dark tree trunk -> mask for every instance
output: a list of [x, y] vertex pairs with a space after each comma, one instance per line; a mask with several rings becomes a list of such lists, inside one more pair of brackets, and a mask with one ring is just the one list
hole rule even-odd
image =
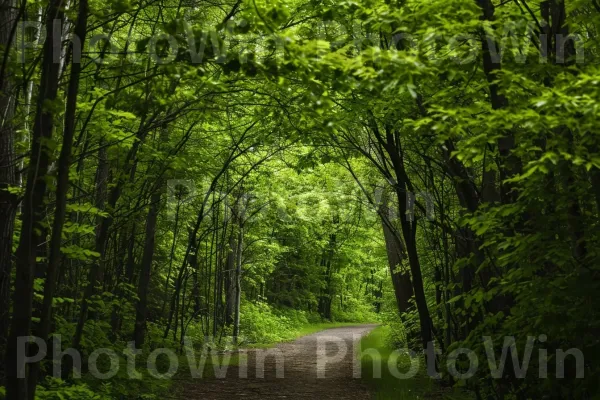
[[133, 338], [136, 348], [141, 348], [144, 342], [148, 304], [148, 291], [155, 248], [155, 240], [156, 228], [161, 201], [161, 192], [159, 191], [152, 195], [150, 209], [148, 213], [146, 224], [146, 239], [142, 257], [140, 277], [137, 294], [139, 299], [137, 304], [135, 325]]
[[175, 220], [173, 232], [173, 238], [169, 255], [169, 265], [166, 279], [164, 289], [164, 298], [163, 303], [161, 309], [161, 315], [165, 315], [164, 314], [169, 296], [168, 297], [169, 289], [169, 285], [171, 280], [173, 261], [175, 257], [175, 252], [177, 240], [179, 229], [179, 224], [181, 205], [181, 199], [178, 197], [175, 215]]
[[[563, 159], [559, 162], [559, 170], [562, 176], [564, 189], [567, 199], [567, 224], [572, 242], [572, 250], [573, 256], [578, 262], [583, 262], [587, 254], [587, 246], [584, 229], [583, 216], [579, 200], [576, 194], [576, 178], [571, 166], [571, 162]], [[547, 20], [548, 16], [545, 16], [547, 22], [550, 22], [550, 48], [548, 52], [553, 59], [552, 62], [557, 63], [562, 62], [566, 68], [574, 63], [573, 57], [576, 55], [574, 46], [572, 41], [567, 39], [569, 36], [569, 27], [566, 22], [567, 15], [564, 0], [550, 0], [542, 3], [542, 9], [548, 7], [550, 21]], [[557, 135], [565, 137], [567, 144], [567, 151], [571, 153], [575, 151], [575, 147], [573, 133], [567, 126], [563, 126], [557, 129]], [[563, 48], [561, 41], [567, 40]], [[543, 10], [543, 14], [547, 13]]]
[[36, 262], [37, 248], [42, 241], [40, 225], [44, 217], [44, 202], [46, 191], [46, 179], [50, 155], [45, 143], [51, 139], [54, 125], [54, 117], [47, 104], [55, 101], [58, 89], [59, 64], [54, 61], [54, 52], [61, 50], [54, 48], [55, 35], [60, 39], [60, 31], [53, 26], [56, 21], [63, 21], [62, 0], [51, 1], [48, 8], [46, 23], [46, 34], [41, 65], [41, 77], [32, 136], [30, 159], [24, 198], [21, 234], [16, 254], [16, 270], [15, 293], [12, 323], [8, 340], [6, 356], [6, 391], [8, 399], [21, 400], [29, 400], [27, 380], [19, 377], [19, 373], [26, 365], [18, 365], [18, 350], [17, 341], [19, 337], [30, 335], [33, 294], [33, 278]]
[[116, 289], [116, 300], [111, 313], [111, 331], [112, 339], [116, 339], [122, 324], [121, 313], [121, 309], [126, 293], [124, 286], [126, 283], [130, 285], [133, 274], [133, 268], [129, 266], [133, 263], [130, 257], [135, 242], [133, 232], [134, 229], [133, 224], [127, 224], [123, 227], [119, 237], [120, 241], [116, 250], [117, 256], [117, 265], [115, 273]]
[[409, 271], [399, 271], [398, 269], [402, 264], [402, 262], [405, 258], [406, 250], [403, 243], [396, 232], [392, 230], [394, 227], [390, 225], [394, 222], [388, 217], [389, 213], [387, 192], [382, 195], [382, 202], [379, 212], [383, 230], [390, 273], [395, 295], [397, 305], [399, 313], [401, 314], [407, 311], [410, 304], [410, 299], [413, 295], [413, 288]]
[[594, 169], [590, 172], [592, 189], [594, 194], [596, 205], [596, 211], [599, 217], [600, 215], [600, 169], [596, 168], [592, 168]]
[[[72, 59], [71, 72], [67, 95], [63, 141], [58, 163], [58, 171], [56, 195], [56, 203], [50, 245], [49, 259], [46, 274], [46, 278], [44, 286], [44, 296], [40, 316], [40, 322], [37, 335], [44, 341], [48, 339], [52, 318], [52, 305], [61, 255], [62, 233], [66, 215], [67, 195], [69, 188], [69, 175], [75, 127], [77, 100], [81, 70], [81, 60]], [[77, 23], [73, 34], [80, 38], [82, 47], [84, 42], [87, 27], [88, 5], [87, 0], [80, 0]], [[33, 400], [38, 379], [40, 362], [31, 365], [30, 369], [29, 396]], [[74, 50], [70, 52], [74, 54]]]
[[412, 279], [416, 305], [419, 316], [421, 337], [424, 350], [432, 340], [432, 323], [425, 294], [420, 261], [418, 253], [416, 239], [417, 219], [414, 215], [411, 222], [407, 217], [408, 207], [407, 194], [413, 191], [413, 186], [405, 170], [402, 146], [399, 136], [386, 127], [386, 137], [384, 142], [393, 167], [397, 182], [395, 189], [398, 200], [399, 213], [403, 236], [406, 246]]
[[235, 299], [234, 316], [233, 335], [235, 343], [237, 344], [240, 328], [240, 319], [241, 297], [241, 288], [243, 252], [244, 224], [244, 213], [245, 207], [242, 203], [241, 209], [242, 215], [239, 216], [238, 221], [239, 228], [238, 232], [236, 253], [235, 280]]
[[[15, 133], [13, 121], [12, 81], [7, 70], [3, 68], [0, 89], [0, 119], [1, 123], [0, 128], [0, 360], [4, 360], [4, 352], [9, 327], [10, 301], [10, 284], [13, 260], [12, 256], [13, 234], [17, 205], [17, 197], [9, 192], [9, 188], [17, 183], [15, 163], [14, 137]], [[2, 0], [1, 6], [0, 31], [0, 46], [7, 54], [10, 50], [12, 39], [11, 29], [15, 21], [16, 14], [12, 8], [12, 2], [8, 0]], [[0, 375], [4, 369], [4, 364], [0, 369]]]
[[224, 271], [226, 296], [225, 305], [225, 324], [228, 326], [232, 325], [234, 321], [234, 313], [236, 294], [235, 274], [236, 266], [237, 237], [237, 236], [233, 230], [236, 224], [232, 224], [232, 231], [230, 235], [226, 264], [226, 271]]
[[[146, 222], [145, 242], [142, 256], [140, 276], [137, 293], [138, 295], [138, 302], [136, 308], [136, 317], [133, 338], [136, 348], [141, 348], [144, 342], [144, 338], [146, 330], [146, 324], [148, 309], [148, 293], [155, 250], [156, 227], [162, 202], [164, 179], [161, 174], [154, 187], [155, 191], [152, 195], [150, 201], [150, 206]], [[160, 142], [164, 143], [168, 143], [168, 133], [167, 126], [163, 126], [160, 135]]]
[[[331, 320], [332, 316], [332, 303], [334, 292], [333, 294], [332, 281], [332, 265], [337, 239], [337, 234], [330, 234], [328, 246], [323, 263], [325, 267], [324, 276], [325, 286], [319, 300], [319, 312], [322, 317], [327, 320]], [[338, 223], [338, 217], [336, 216], [333, 221], [334, 225]]]
[[[500, 57], [500, 51], [498, 45], [492, 37], [488, 36], [485, 32], [481, 32], [481, 36], [483, 63], [483, 70], [487, 80], [490, 93], [490, 102], [494, 110], [501, 110], [509, 105], [508, 99], [501, 92], [498, 82], [499, 77], [498, 74], [502, 68]], [[507, 131], [497, 141], [498, 150], [500, 157], [500, 166], [499, 164], [501, 186], [500, 197], [503, 204], [511, 203], [516, 200], [517, 193], [513, 189], [513, 184], [505, 183], [505, 180], [519, 173], [521, 169], [521, 160], [514, 154], [515, 140], [513, 132]], [[495, 19], [495, 7], [491, 0], [475, 0], [482, 11], [481, 19], [492, 23]]]

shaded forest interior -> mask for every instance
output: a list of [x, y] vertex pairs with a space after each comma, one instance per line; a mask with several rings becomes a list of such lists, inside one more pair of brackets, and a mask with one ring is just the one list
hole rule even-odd
[[[592, 399], [599, 394], [600, 311], [600, 133], [599, 4], [597, 0], [354, 0], [225, 0], [204, 2], [189, 0], [0, 0], [0, 112], [0, 319], [1, 395], [12, 400], [146, 398], [170, 391], [171, 380], [157, 380], [146, 371], [135, 381], [120, 373], [108, 380], [95, 379], [88, 365], [67, 356], [59, 371], [53, 370], [52, 353], [70, 348], [87, 358], [97, 348], [115, 349], [123, 366], [128, 342], [146, 354], [163, 347], [183, 356], [187, 339], [219, 349], [270, 344], [297, 338], [308, 326], [326, 323], [376, 323], [386, 326], [389, 346], [437, 352], [435, 366], [444, 376], [435, 385], [460, 387], [478, 399]], [[493, 374], [484, 360], [494, 351], [498, 361], [507, 342], [532, 353], [526, 375], [509, 354], [503, 374]], [[485, 366], [469, 376], [448, 372], [448, 364], [468, 371], [469, 359], [448, 357], [457, 348], [471, 349]], [[39, 349], [22, 341], [31, 335], [44, 345], [60, 335], [62, 344], [42, 359], [23, 361]]]

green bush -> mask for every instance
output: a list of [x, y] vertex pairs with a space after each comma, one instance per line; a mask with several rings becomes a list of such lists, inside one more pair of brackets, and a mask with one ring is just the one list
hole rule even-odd
[[43, 385], [39, 385], [36, 391], [36, 400], [78, 400], [82, 399], [91, 400], [109, 400], [112, 398], [109, 394], [110, 390], [110, 385], [105, 385], [102, 387], [92, 389], [84, 383], [69, 384], [60, 379], [52, 378], [48, 377]]
[[262, 344], [271, 343], [288, 340], [295, 338], [300, 330], [307, 325], [321, 322], [321, 318], [317, 315], [304, 311], [296, 310], [288, 308], [277, 309], [264, 302], [244, 302], [241, 308], [240, 319], [240, 331], [243, 338], [243, 343], [258, 344]]
[[337, 322], [374, 322], [378, 320], [377, 316], [372, 305], [365, 303], [362, 299], [350, 298], [346, 300], [346, 303], [343, 309], [334, 309], [332, 312], [332, 321]]

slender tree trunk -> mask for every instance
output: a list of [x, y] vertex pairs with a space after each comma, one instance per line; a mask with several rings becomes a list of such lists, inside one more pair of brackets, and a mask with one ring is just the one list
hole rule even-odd
[[[17, 204], [17, 199], [15, 195], [10, 193], [9, 188], [16, 184], [16, 177], [14, 140], [15, 130], [13, 125], [12, 82], [7, 70], [4, 70], [4, 76], [0, 77], [1, 81], [0, 92], [0, 112], [2, 112], [0, 130], [0, 360], [4, 360], [4, 351], [6, 347], [6, 340], [9, 328], [10, 300], [10, 285], [13, 260], [12, 255], [13, 235]], [[6, 52], [10, 51], [12, 41], [11, 28], [15, 22], [16, 13], [12, 10], [12, 1], [2, 0], [1, 6], [0, 31], [0, 47]], [[0, 367], [1, 374], [5, 367]]]
[[244, 203], [243, 194], [239, 200], [242, 206], [237, 209], [240, 213], [237, 218], [239, 227], [237, 240], [236, 259], [235, 282], [235, 301], [234, 318], [233, 335], [235, 344], [237, 345], [240, 328], [240, 319], [241, 297], [241, 285], [242, 273], [243, 251], [244, 223], [246, 206]]
[[[146, 222], [145, 243], [142, 258], [140, 275], [137, 293], [138, 295], [138, 302], [136, 308], [136, 315], [133, 338], [136, 349], [143, 346], [146, 329], [146, 325], [148, 305], [148, 292], [154, 256], [155, 248], [156, 228], [160, 209], [162, 201], [163, 183], [162, 174], [155, 186], [155, 191], [151, 197], [149, 210]], [[160, 142], [164, 143], [168, 143], [168, 131], [166, 126], [163, 125], [160, 136]]]
[[594, 194], [596, 205], [596, 211], [599, 217], [600, 215], [600, 169], [594, 167], [590, 173], [591, 177], [590, 177], [592, 188]]
[[427, 348], [428, 343], [432, 341], [432, 322], [429, 311], [425, 294], [420, 261], [418, 253], [416, 239], [417, 219], [414, 215], [411, 222], [407, 217], [408, 207], [407, 194], [413, 191], [413, 186], [406, 172], [404, 164], [402, 145], [398, 136], [393, 133], [390, 129], [386, 128], [386, 136], [385, 143], [396, 177], [397, 183], [395, 188], [398, 199], [399, 214], [402, 231], [406, 246], [412, 279], [416, 305], [419, 316], [421, 336], [423, 348]]
[[[218, 322], [221, 315], [222, 295], [223, 280], [222, 267], [223, 254], [225, 246], [224, 246], [228, 228], [227, 207], [224, 207], [223, 224], [221, 231], [222, 233], [216, 240], [217, 251], [215, 253], [215, 277], [213, 294], [214, 302], [212, 336], [217, 337]], [[216, 223], [218, 224], [219, 217], [220, 203], [217, 209]]]
[[[583, 216], [579, 200], [576, 194], [576, 178], [571, 166], [571, 162], [563, 159], [559, 162], [559, 170], [562, 176], [564, 189], [567, 199], [567, 224], [572, 241], [572, 249], [573, 257], [580, 262], [583, 262], [587, 254], [587, 246], [583, 220]], [[561, 58], [565, 62], [562, 64], [566, 67], [573, 65], [573, 58], [576, 54], [574, 46], [571, 40], [567, 40], [569, 36], [569, 27], [566, 22], [567, 14], [565, 4], [565, 0], [550, 0], [542, 3], [542, 10], [547, 7], [549, 12], [549, 17], [544, 15], [546, 22], [550, 22], [550, 48], [548, 52], [553, 59], [552, 63], [558, 63]], [[573, 133], [567, 126], [563, 126], [557, 129], [557, 135], [566, 138], [567, 146], [567, 150], [570, 154], [575, 151], [575, 147]], [[563, 50], [561, 40], [566, 40]], [[547, 14], [543, 10], [542, 14]]]
[[[234, 313], [236, 294], [235, 276], [236, 264], [236, 255], [237, 245], [235, 232], [232, 230], [229, 241], [229, 250], [227, 256], [225, 276], [226, 297], [225, 323], [228, 326], [232, 325], [234, 321]], [[232, 228], [235, 228], [235, 224], [232, 224]]]
[[398, 271], [397, 268], [401, 266], [402, 262], [405, 257], [406, 250], [402, 241], [392, 232], [392, 228], [388, 225], [394, 222], [389, 218], [388, 197], [387, 193], [382, 194], [382, 201], [379, 212], [383, 230], [390, 273], [399, 314], [406, 312], [410, 304], [410, 299], [413, 295], [413, 288], [409, 271]]
[[175, 252], [177, 240], [179, 229], [179, 222], [180, 216], [181, 202], [179, 198], [178, 198], [175, 215], [175, 220], [173, 232], [173, 240], [171, 246], [169, 257], [169, 265], [166, 279], [164, 289], [164, 298], [163, 303], [161, 309], [161, 315], [164, 315], [165, 310], [169, 295], [169, 286], [171, 278], [172, 272], [173, 261], [175, 257]]
[[[44, 296], [41, 310], [38, 337], [46, 341], [50, 332], [52, 317], [52, 305], [61, 255], [62, 234], [66, 216], [67, 195], [69, 188], [69, 176], [76, 119], [77, 100], [81, 70], [81, 61], [73, 58], [71, 65], [71, 72], [67, 95], [63, 141], [58, 163], [58, 171], [56, 195], [56, 202], [50, 247], [49, 259], [44, 287]], [[82, 47], [84, 44], [87, 27], [88, 5], [87, 0], [79, 0], [79, 7], [77, 23], [74, 32], [75, 37], [79, 37]], [[33, 400], [38, 379], [40, 363], [38, 362], [31, 365], [30, 369], [29, 396]], [[72, 55], [76, 50], [71, 50]]]
[[217, 255], [218, 251], [218, 247], [215, 251], [215, 241], [218, 240], [219, 233], [218, 216], [219, 215], [218, 208], [215, 213], [214, 195], [211, 215], [211, 223], [215, 228], [211, 237], [209, 250], [206, 255], [207, 275], [207, 282], [205, 286], [206, 310], [205, 317], [204, 315], [206, 330], [205, 335], [208, 335], [210, 331], [210, 319], [211, 315], [214, 311], [216, 300], [213, 295], [213, 310], [210, 309], [211, 305], [211, 293], [213, 290], [213, 284], [212, 280], [213, 274], [213, 250]]
[[61, 36], [60, 30], [55, 28], [55, 22], [63, 21], [62, 0], [53, 0], [48, 7], [46, 26], [46, 38], [43, 49], [40, 86], [32, 135], [31, 149], [26, 188], [23, 203], [23, 212], [21, 234], [16, 254], [16, 271], [15, 294], [12, 323], [9, 336], [6, 355], [7, 398], [17, 400], [29, 400], [27, 379], [22, 377], [26, 366], [22, 363], [18, 365], [18, 338], [30, 334], [33, 294], [33, 278], [36, 261], [37, 248], [43, 239], [40, 235], [40, 224], [44, 217], [44, 202], [46, 191], [46, 179], [50, 155], [45, 143], [52, 138], [54, 119], [51, 109], [46, 105], [57, 100], [59, 65], [54, 62], [54, 41]]
[[148, 304], [148, 291], [155, 248], [155, 240], [156, 228], [162, 195], [160, 190], [152, 195], [150, 209], [148, 213], [146, 224], [146, 239], [142, 257], [140, 277], [138, 288], [138, 301], [136, 309], [136, 317], [133, 338], [136, 348], [142, 348], [144, 341]]
[[[509, 105], [508, 99], [501, 92], [498, 82], [499, 77], [498, 74], [502, 68], [498, 44], [486, 32], [482, 32], [481, 42], [482, 44], [483, 70], [487, 80], [490, 93], [490, 102], [494, 110], [501, 110]], [[500, 180], [501, 184], [500, 197], [503, 204], [515, 202], [517, 194], [513, 189], [513, 184], [505, 183], [505, 180], [519, 173], [521, 169], [521, 160], [514, 154], [515, 140], [513, 132], [507, 131], [497, 141], [498, 151], [500, 155]], [[491, 0], [475, 0], [482, 11], [481, 20], [492, 23], [495, 19], [495, 7]]]
[[[330, 233], [327, 248], [326, 248], [322, 257], [321, 266], [325, 268], [323, 277], [325, 283], [325, 287], [321, 289], [321, 294], [319, 298], [318, 309], [320, 315], [327, 320], [331, 320], [332, 316], [332, 304], [334, 292], [332, 286], [333, 264], [333, 260], [336, 250], [337, 237], [336, 233]], [[332, 220], [333, 230], [339, 222], [339, 216], [335, 214]]]
[[[200, 315], [202, 303], [201, 305], [200, 286], [199, 288], [200, 283], [199, 274], [201, 278], [200, 267], [199, 263], [196, 268], [192, 273], [192, 300], [194, 304], [193, 309], [193, 318], [196, 318]], [[202, 321], [202, 319], [199, 320]]]
[[[442, 231], [442, 235], [444, 267], [444, 272], [443, 276], [444, 282], [443, 299], [444, 303], [446, 327], [445, 333], [445, 346], [447, 349], [450, 345], [452, 340], [452, 324], [451, 311], [449, 301], [450, 297], [448, 288], [450, 280], [450, 271], [451, 266], [450, 261], [448, 234], [446, 231]], [[445, 220], [445, 208], [442, 202], [441, 212], [440, 212], [442, 221]]]
[[121, 310], [126, 292], [124, 286], [125, 282], [130, 283], [127, 279], [126, 268], [129, 264], [129, 249], [131, 246], [130, 242], [134, 242], [131, 232], [133, 229], [133, 224], [127, 224], [123, 227], [119, 238], [120, 242], [116, 250], [117, 264], [115, 273], [116, 289], [116, 300], [111, 313], [111, 334], [113, 339], [116, 339], [121, 327]]
[[[401, 219], [403, 234], [406, 244], [410, 268], [413, 281], [413, 286], [417, 308], [419, 316], [422, 344], [424, 348], [427, 348], [428, 343], [432, 341], [432, 323], [424, 290], [424, 286], [420, 262], [417, 249], [416, 240], [416, 234], [417, 222], [415, 217], [412, 222], [406, 221], [405, 217]], [[406, 215], [406, 207], [401, 204], [400, 209], [401, 215]], [[399, 197], [405, 197], [405, 193], [398, 193]]]

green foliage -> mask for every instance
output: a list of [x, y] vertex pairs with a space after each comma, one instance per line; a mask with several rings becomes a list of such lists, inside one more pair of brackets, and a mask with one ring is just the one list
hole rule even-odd
[[344, 307], [336, 307], [332, 312], [332, 320], [338, 322], [357, 322], [364, 323], [375, 322], [378, 318], [373, 305], [365, 303], [363, 299], [351, 298], [346, 298], [345, 301]]
[[300, 330], [311, 322], [319, 321], [319, 317], [303, 311], [291, 309], [279, 310], [275, 310], [268, 304], [264, 302], [247, 302], [243, 304], [241, 316], [241, 331], [244, 342], [243, 344], [257, 344], [274, 343], [287, 340], [294, 339]]
[[[229, 1], [191, 5], [172, 1], [91, 0], [89, 18], [73, 117], [64, 112], [74, 65], [66, 56], [57, 95], [47, 99], [42, 79], [50, 61], [43, 58], [41, 41], [23, 50], [8, 42], [2, 74], [2, 163], [16, 168], [0, 177], [2, 240], [14, 239], [3, 260], [0, 278], [29, 283], [33, 302], [31, 332], [37, 332], [44, 317], [65, 346], [75, 340], [77, 321], [84, 321], [78, 349], [85, 355], [102, 346], [121, 352], [136, 330], [143, 331], [145, 353], [162, 345], [180, 351], [184, 338], [226, 337], [234, 333], [236, 310], [241, 316], [239, 330], [247, 345], [291, 340], [312, 323], [381, 321], [386, 326], [365, 339], [378, 348], [404, 346], [420, 349], [423, 335], [432, 330], [436, 346], [447, 351], [463, 346], [486, 358], [481, 337], [517, 336], [520, 347], [528, 335], [547, 335], [533, 350], [580, 349], [586, 356], [585, 379], [577, 379], [569, 363], [567, 379], [505, 376], [491, 381], [483, 368], [470, 380], [453, 382], [473, 390], [482, 399], [592, 398], [599, 392], [600, 322], [599, 314], [600, 130], [599, 8], [597, 1], [573, 0], [540, 2], [471, 0]], [[159, 396], [167, 385], [147, 377], [132, 385], [120, 374], [105, 385], [85, 374], [84, 382], [45, 380], [36, 394], [42, 399]], [[390, 250], [382, 232], [382, 221], [389, 214], [403, 271], [409, 271], [414, 296], [399, 314], [390, 277]], [[553, 40], [544, 61], [537, 36], [549, 22], [552, 32], [576, 34], [585, 59], [558, 60]], [[60, 252], [50, 314], [42, 310], [48, 261]], [[60, 194], [57, 178], [62, 152], [74, 145], [66, 160], [67, 188]], [[21, 237], [31, 204], [39, 200], [31, 237]], [[27, 16], [48, 14], [46, 2], [28, 1]], [[2, 308], [14, 310], [9, 295], [15, 290], [2, 280]], [[501, 60], [485, 60], [485, 45], [501, 49]], [[34, 33], [16, 31], [0, 35], [29, 42]], [[81, 20], [76, 7], [67, 7], [68, 21]], [[38, 177], [39, 163], [48, 158], [49, 173]], [[65, 216], [54, 212], [61, 198], [66, 198]], [[381, 203], [382, 189], [391, 193], [387, 210]], [[415, 210], [406, 210], [411, 192], [417, 197]], [[65, 141], [69, 125], [76, 130], [72, 144]], [[112, 44], [88, 39], [108, 34]], [[33, 249], [23, 258], [18, 247]], [[45, 360], [41, 376], [50, 374]]]
[[[420, 355], [412, 357], [404, 352], [393, 354], [396, 349], [406, 349], [406, 346], [397, 346], [390, 343], [390, 337], [394, 336], [395, 326], [381, 325], [360, 340], [360, 348], [361, 376], [373, 390], [375, 399], [388, 400], [400, 398], [408, 400], [425, 398], [433, 396], [451, 400], [465, 400], [473, 398], [460, 390], [439, 389], [432, 379], [428, 377], [425, 366]], [[418, 365], [416, 372], [412, 378], [400, 379], [390, 372], [389, 363], [390, 358], [396, 361], [395, 367], [399, 373], [408, 374], [412, 364]], [[376, 375], [380, 365], [381, 376]]]
[[47, 378], [43, 385], [40, 385], [36, 391], [36, 400], [76, 400], [80, 399], [99, 400], [109, 400], [113, 398], [110, 395], [110, 384], [105, 385], [92, 389], [84, 383], [80, 383], [70, 384], [56, 378]]

